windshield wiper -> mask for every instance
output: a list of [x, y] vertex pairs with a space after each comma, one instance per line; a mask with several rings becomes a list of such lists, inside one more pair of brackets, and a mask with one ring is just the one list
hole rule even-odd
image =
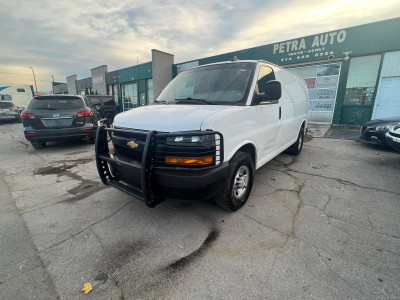
[[187, 98], [177, 99], [174, 100], [178, 103], [179, 102], [193, 103], [208, 104], [215, 105], [215, 102], [211, 102], [206, 100], [207, 99], [199, 99], [188, 97]]
[[37, 109], [46, 110], [56, 110], [56, 108], [45, 107], [43, 108], [39, 108]]

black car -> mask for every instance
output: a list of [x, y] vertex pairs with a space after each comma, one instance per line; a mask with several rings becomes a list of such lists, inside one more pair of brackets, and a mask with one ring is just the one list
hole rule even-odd
[[386, 138], [386, 134], [392, 126], [400, 122], [400, 116], [397, 117], [383, 118], [369, 121], [362, 126], [360, 132], [360, 139], [364, 142], [372, 144], [384, 145], [388, 145]]
[[79, 138], [85, 141], [94, 143], [97, 126], [97, 118], [91, 107], [89, 102], [81, 96], [61, 95], [47, 95], [34, 97], [29, 104], [28, 108], [21, 114], [23, 121], [24, 131], [25, 137], [32, 145], [36, 149], [45, 147], [47, 141], [52, 141]]
[[115, 99], [111, 96], [86, 95], [85, 98], [88, 99], [92, 107], [96, 110], [98, 118], [102, 119], [106, 118], [109, 124], [113, 124], [112, 123], [114, 119], [115, 115], [119, 113], [119, 107], [114, 100]]
[[13, 104], [15, 103], [8, 101], [0, 101], [0, 120], [14, 120], [19, 123], [23, 122], [21, 120], [21, 116], [18, 107]]

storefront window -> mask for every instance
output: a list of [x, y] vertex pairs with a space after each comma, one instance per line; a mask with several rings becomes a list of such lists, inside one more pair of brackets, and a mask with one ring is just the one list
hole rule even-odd
[[375, 89], [377, 78], [381, 57], [381, 55], [373, 55], [371, 56], [359, 57], [351, 59], [347, 82], [346, 86], [346, 90], [344, 100], [344, 105], [348, 106], [350, 105], [365, 106], [372, 105], [373, 99], [372, 99]]
[[134, 108], [138, 106], [137, 86], [137, 83], [131, 83], [127, 84], [122, 84], [121, 87], [123, 106], [124, 111], [127, 110]]
[[147, 102], [148, 104], [152, 103], [154, 99], [153, 90], [153, 79], [148, 79], [146, 80], [147, 88], [147, 96], [148, 100]]
[[307, 85], [309, 96], [309, 122], [316, 123], [331, 123], [333, 116], [334, 109], [337, 93], [337, 89], [339, 80], [341, 65], [340, 63], [335, 63], [331, 64], [324, 64], [288, 69], [304, 79]]

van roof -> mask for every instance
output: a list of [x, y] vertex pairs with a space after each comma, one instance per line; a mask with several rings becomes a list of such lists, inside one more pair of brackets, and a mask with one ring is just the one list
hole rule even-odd
[[227, 64], [227, 63], [231, 64], [247, 62], [248, 63], [260, 63], [258, 62], [266, 63], [273, 66], [281, 68], [284, 68], [280, 66], [264, 60], [236, 60], [234, 61], [224, 61], [213, 63], [202, 65], [192, 68], [193, 69], [206, 66], [222, 64]]

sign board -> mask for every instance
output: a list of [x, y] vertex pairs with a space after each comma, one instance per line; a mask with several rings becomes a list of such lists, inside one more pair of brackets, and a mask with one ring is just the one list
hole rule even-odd
[[[309, 121], [324, 122], [329, 123], [332, 119], [337, 93], [337, 89], [340, 73], [341, 63], [333, 63], [331, 64], [325, 64], [294, 68], [290, 69], [289, 70], [304, 78], [307, 85], [310, 103], [309, 104], [310, 117]], [[316, 113], [316, 120], [313, 119], [314, 117], [313, 113]]]
[[104, 75], [100, 75], [98, 76], [93, 76], [92, 79], [92, 85], [95, 85], [104, 84], [105, 80], [104, 79]]

